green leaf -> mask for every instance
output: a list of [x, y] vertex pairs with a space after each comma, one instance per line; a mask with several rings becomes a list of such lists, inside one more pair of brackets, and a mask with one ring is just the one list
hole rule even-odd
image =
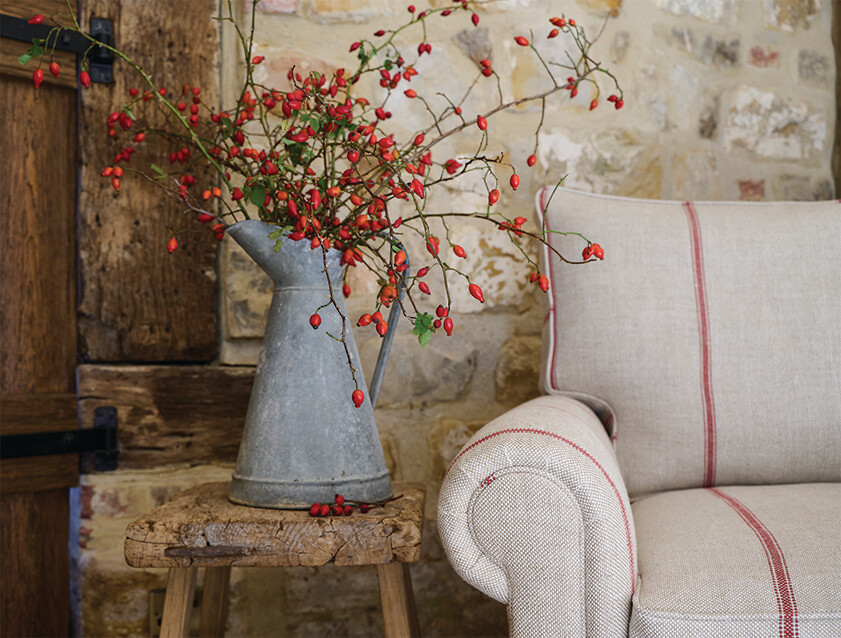
[[283, 233], [283, 229], [279, 228], [270, 233], [268, 236], [271, 239], [277, 239], [281, 237]]
[[422, 313], [415, 318], [415, 325], [412, 333], [418, 337], [418, 340], [421, 346], [427, 345], [430, 341], [435, 330], [433, 326], [434, 318], [428, 313]]
[[159, 168], [156, 164], [152, 163], [150, 166], [151, 169], [155, 174], [159, 178], [164, 178], [165, 174], [160, 167]]
[[129, 106], [125, 106], [123, 110], [128, 116], [132, 121], [136, 121], [136, 117], [132, 110]]
[[384, 65], [385, 69], [390, 71], [392, 69], [393, 65], [393, 61], [389, 59], [385, 59]]
[[18, 61], [21, 66], [26, 65], [32, 58], [32, 56], [28, 53], [24, 53], [26, 54], [23, 54], [18, 57]]
[[28, 52], [32, 57], [39, 57], [43, 55], [44, 51], [41, 45], [44, 41], [42, 40], [33, 39], [32, 43], [33, 43]]
[[258, 186], [251, 191], [250, 198], [251, 203], [258, 207], [262, 207], [264, 203], [265, 199], [265, 189]]
[[274, 252], [276, 253], [280, 251], [282, 247], [282, 238], [278, 238], [275, 243], [273, 249], [274, 247]]

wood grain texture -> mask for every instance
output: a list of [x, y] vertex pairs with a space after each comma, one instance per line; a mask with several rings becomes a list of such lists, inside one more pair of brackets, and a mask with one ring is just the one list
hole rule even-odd
[[60, 431], [78, 428], [77, 404], [75, 393], [53, 393], [51, 394], [24, 394], [0, 396], [0, 432], [5, 435], [26, 433]]
[[0, 589], [0, 600], [2, 604], [2, 621], [0, 625], [0, 635], [5, 637], [36, 636], [69, 636], [70, 603], [69, 598], [69, 563], [67, 547], [69, 528], [69, 502], [66, 488], [42, 492], [3, 495], [0, 499], [0, 555], [3, 585]]
[[[0, 247], [0, 395], [36, 393], [68, 393], [74, 391], [76, 352], [76, 92], [46, 81], [37, 91], [30, 80], [0, 74], [0, 137], [5, 152], [0, 167], [0, 223], [4, 230]], [[0, 568], [3, 584], [0, 588], [0, 634], [7, 636], [64, 636], [69, 634], [70, 606], [68, 544], [69, 522], [68, 490], [64, 488], [0, 495]], [[30, 489], [48, 486], [38, 480], [50, 477], [57, 465], [41, 458], [2, 462], [2, 490], [15, 485], [6, 475], [15, 468], [22, 485]], [[4, 3], [1, 9], [24, 10], [31, 15], [50, 11], [42, 2], [19, 2], [15, 8]], [[64, 465], [64, 484], [75, 483], [76, 457], [71, 465]]]
[[172, 568], [169, 573], [162, 618], [160, 638], [189, 638], [189, 630], [191, 613], [193, 605], [197, 572], [196, 568]]
[[99, 406], [116, 406], [118, 415], [119, 468], [151, 468], [170, 463], [198, 463], [214, 461], [235, 461], [238, 450], [255, 370], [249, 367], [195, 366], [125, 366], [88, 364], [78, 367], [80, 420], [83, 427], [93, 427], [94, 409]]
[[44, 84], [37, 91], [28, 80], [3, 76], [0, 80], [0, 92], [3, 96], [0, 112], [0, 138], [10, 154], [0, 164], [0, 223], [4, 229], [0, 261], [0, 394], [12, 394], [34, 392], [67, 392], [73, 389], [76, 358], [76, 252], [75, 200], [76, 176], [74, 161], [76, 156], [75, 91]]
[[[156, 185], [135, 174], [126, 174], [119, 196], [100, 173], [127, 144], [139, 147], [129, 167], [148, 170], [151, 162], [167, 170], [172, 146], [150, 136], [139, 146], [131, 142], [141, 123], [115, 138], [108, 138], [105, 122], [110, 112], [120, 110], [129, 97], [128, 88], [142, 85], [142, 80], [124, 61], [115, 62], [115, 82], [110, 85], [93, 85], [81, 94], [81, 137], [82, 149], [80, 219], [81, 238], [80, 261], [82, 287], [80, 305], [80, 350], [89, 361], [210, 361], [215, 355], [217, 346], [215, 253], [217, 243], [207, 226], [197, 224], [177, 201], [169, 197]], [[137, 62], [179, 101], [182, 84], [201, 87], [203, 100], [214, 108], [218, 102], [218, 39], [215, 0], [176, 2], [169, 0], [83, 0], [82, 16], [83, 25], [92, 17], [109, 18], [114, 22], [115, 39], [120, 49]], [[179, 236], [180, 248], [171, 255], [164, 248], [171, 235], [166, 228], [195, 230]], [[200, 187], [211, 185], [211, 174], [197, 170], [193, 172]], [[135, 111], [139, 117], [146, 110], [137, 105]]]
[[210, 567], [205, 570], [205, 575], [200, 614], [199, 637], [204, 638], [217, 638], [225, 635], [229, 599], [230, 579], [231, 567], [225, 567]]
[[418, 638], [420, 634], [408, 563], [393, 563], [385, 565], [377, 565], [378, 577], [384, 624], [384, 633], [386, 638]]
[[[227, 501], [228, 483], [209, 483], [183, 492], [167, 503], [129, 525], [126, 531], [125, 554], [127, 563], [133, 567], [318, 566], [333, 562], [337, 565], [369, 565], [396, 562], [415, 562], [420, 559], [424, 489], [422, 484], [407, 483], [394, 485], [394, 492], [404, 497], [362, 515], [357, 511], [350, 517], [311, 518], [306, 511], [274, 510], [240, 506]], [[191, 555], [168, 556], [166, 551], [170, 549], [194, 549]], [[206, 549], [216, 547], [224, 548], [219, 555], [207, 554]]]
[[12, 459], [4, 459], [0, 465], [0, 494], [4, 495], [8, 494], [26, 492], [36, 492], [71, 487], [78, 485], [79, 473], [79, 454], [63, 454], [57, 455], [25, 457]]

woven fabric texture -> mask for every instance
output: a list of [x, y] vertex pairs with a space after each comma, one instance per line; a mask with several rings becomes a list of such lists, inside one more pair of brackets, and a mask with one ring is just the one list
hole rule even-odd
[[518, 638], [544, 637], [548, 635], [616, 638], [626, 635], [636, 574], [636, 549], [632, 516], [627, 494], [609, 439], [598, 417], [586, 406], [573, 398], [543, 395], [501, 416], [475, 434], [452, 464], [442, 485], [438, 506], [438, 527], [449, 561], [464, 580], [509, 607], [510, 632]]
[[816, 483], [791, 485], [721, 487], [661, 493], [634, 502], [633, 509], [639, 544], [639, 584], [634, 596], [630, 638], [839, 638], [841, 627], [841, 483]]
[[[762, 484], [841, 480], [841, 258], [841, 205], [837, 202], [791, 203], [692, 203], [638, 200], [586, 194], [561, 187], [548, 204], [545, 220], [549, 230], [580, 231], [604, 247], [605, 261], [570, 268], [544, 253], [544, 269], [550, 277], [541, 384], [547, 393], [571, 392], [606, 413], [611, 408], [618, 458], [631, 497], [662, 490], [736, 484]], [[571, 259], [579, 258], [584, 244], [579, 237], [552, 234], [552, 246]], [[544, 209], [550, 190], [538, 193], [538, 209]]]

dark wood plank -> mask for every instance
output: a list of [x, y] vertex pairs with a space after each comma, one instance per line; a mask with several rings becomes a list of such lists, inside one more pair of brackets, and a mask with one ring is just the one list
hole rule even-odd
[[[33, 72], [39, 67], [37, 62], [33, 60], [24, 66], [19, 65], [18, 57], [27, 51], [30, 45], [24, 42], [4, 38], [0, 38], [0, 74], [21, 78], [31, 82]], [[54, 84], [68, 88], [76, 88], [77, 83], [76, 66], [76, 55], [70, 52], [62, 51], [55, 51], [51, 59], [46, 61], [40, 68], [45, 71], [45, 84]], [[56, 61], [60, 66], [61, 70], [58, 78], [53, 77], [46, 68], [50, 61]]]
[[832, 8], [832, 40], [835, 52], [836, 84], [836, 116], [835, 135], [832, 160], [832, 166], [835, 188], [835, 198], [841, 198], [841, 2], [831, 2]]
[[67, 547], [69, 528], [69, 509], [68, 490], [64, 488], [42, 492], [11, 494], [0, 496], [0, 551], [3, 585], [0, 589], [0, 602], [3, 611], [0, 634], [5, 637], [38, 636], [68, 636], [70, 631], [69, 562]]
[[[217, 243], [207, 227], [197, 224], [176, 201], [164, 195], [160, 188], [135, 174], [126, 176], [119, 196], [100, 173], [128, 143], [135, 132], [109, 139], [105, 123], [109, 113], [122, 108], [131, 86], [142, 86], [142, 79], [122, 61], [115, 64], [115, 82], [111, 85], [93, 85], [81, 94], [81, 253], [80, 350], [89, 361], [210, 361], [216, 354], [216, 307], [215, 252]], [[117, 45], [178, 97], [183, 83], [201, 87], [203, 99], [213, 106], [219, 101], [216, 61], [218, 46], [215, 0], [119, 2], [112, 0], [84, 0], [83, 19], [93, 16], [113, 19]], [[149, 137], [131, 160], [131, 168], [148, 168], [151, 161], [167, 168], [170, 146]], [[196, 232], [182, 235], [179, 250], [171, 255], [164, 249], [169, 237], [167, 227], [178, 229], [191, 226]], [[210, 185], [210, 173], [195, 172], [199, 186]]]
[[[71, 21], [59, 17], [68, 15], [65, 0], [0, 0], [0, 14], [28, 19], [39, 13], [47, 16], [45, 24], [53, 25], [53, 15], [59, 24], [67, 24]], [[30, 43], [0, 38], [0, 74], [21, 78], [31, 81], [32, 74], [38, 66], [38, 62], [30, 61], [25, 67], [19, 64], [18, 57], [27, 51]], [[45, 71], [45, 83], [57, 85], [67, 88], [77, 88], [76, 54], [56, 50], [41, 68]], [[47, 65], [53, 60], [59, 63], [61, 71], [57, 79], [47, 72]]]
[[[0, 168], [0, 224], [4, 229], [0, 253], [0, 394], [69, 393], [75, 389], [76, 333], [76, 175], [77, 138], [76, 93], [47, 80], [37, 91], [30, 80], [0, 74], [0, 135], [5, 153]], [[70, 604], [68, 543], [69, 523], [68, 489], [63, 488], [0, 495], [0, 571], [4, 583], [0, 590], [0, 633], [5, 636], [64, 636], [69, 634]], [[53, 480], [63, 485], [76, 482], [77, 460], [72, 456], [72, 464], [32, 459], [3, 462], [0, 480], [3, 490], [22, 484], [30, 490], [49, 486]], [[26, 15], [49, 12], [51, 2], [4, 2], [1, 10], [24, 11]], [[10, 471], [20, 478], [6, 481]]]
[[3, 435], [70, 430], [78, 427], [77, 403], [75, 393], [54, 393], [50, 394], [25, 394], [0, 396], [0, 431]]
[[0, 117], [0, 138], [13, 155], [0, 163], [0, 224], [4, 229], [0, 259], [0, 364], [0, 392], [7, 394], [34, 392], [66, 392], [73, 389], [76, 357], [75, 285], [76, 241], [75, 208], [76, 170], [75, 92], [52, 85], [43, 85], [37, 90], [26, 80], [3, 76], [0, 92], [3, 96]]
[[94, 408], [105, 405], [115, 406], [118, 410], [119, 464], [120, 468], [150, 468], [169, 463], [224, 461], [235, 461], [248, 404], [254, 372], [253, 368], [210, 366], [116, 366], [90, 364], [79, 366], [79, 402], [82, 427], [92, 427]]
[[79, 468], [79, 454], [64, 454], [10, 459], [4, 459], [0, 465], [0, 495], [25, 492], [36, 492], [71, 487], [78, 485]]

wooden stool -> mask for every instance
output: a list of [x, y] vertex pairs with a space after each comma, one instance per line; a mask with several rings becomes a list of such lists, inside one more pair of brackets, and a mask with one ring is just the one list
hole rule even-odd
[[207, 483], [178, 494], [169, 502], [129, 525], [126, 531], [125, 559], [131, 567], [161, 567], [170, 568], [162, 619], [161, 638], [187, 638], [198, 567], [206, 568], [200, 619], [200, 636], [224, 636], [231, 567], [318, 566], [333, 562], [337, 565], [377, 565], [386, 638], [419, 636], [408, 564], [420, 560], [424, 491], [423, 484], [394, 484], [395, 493], [404, 497], [363, 514], [357, 510], [349, 517], [310, 517], [307, 511], [274, 510], [240, 506], [227, 501], [228, 483]]

